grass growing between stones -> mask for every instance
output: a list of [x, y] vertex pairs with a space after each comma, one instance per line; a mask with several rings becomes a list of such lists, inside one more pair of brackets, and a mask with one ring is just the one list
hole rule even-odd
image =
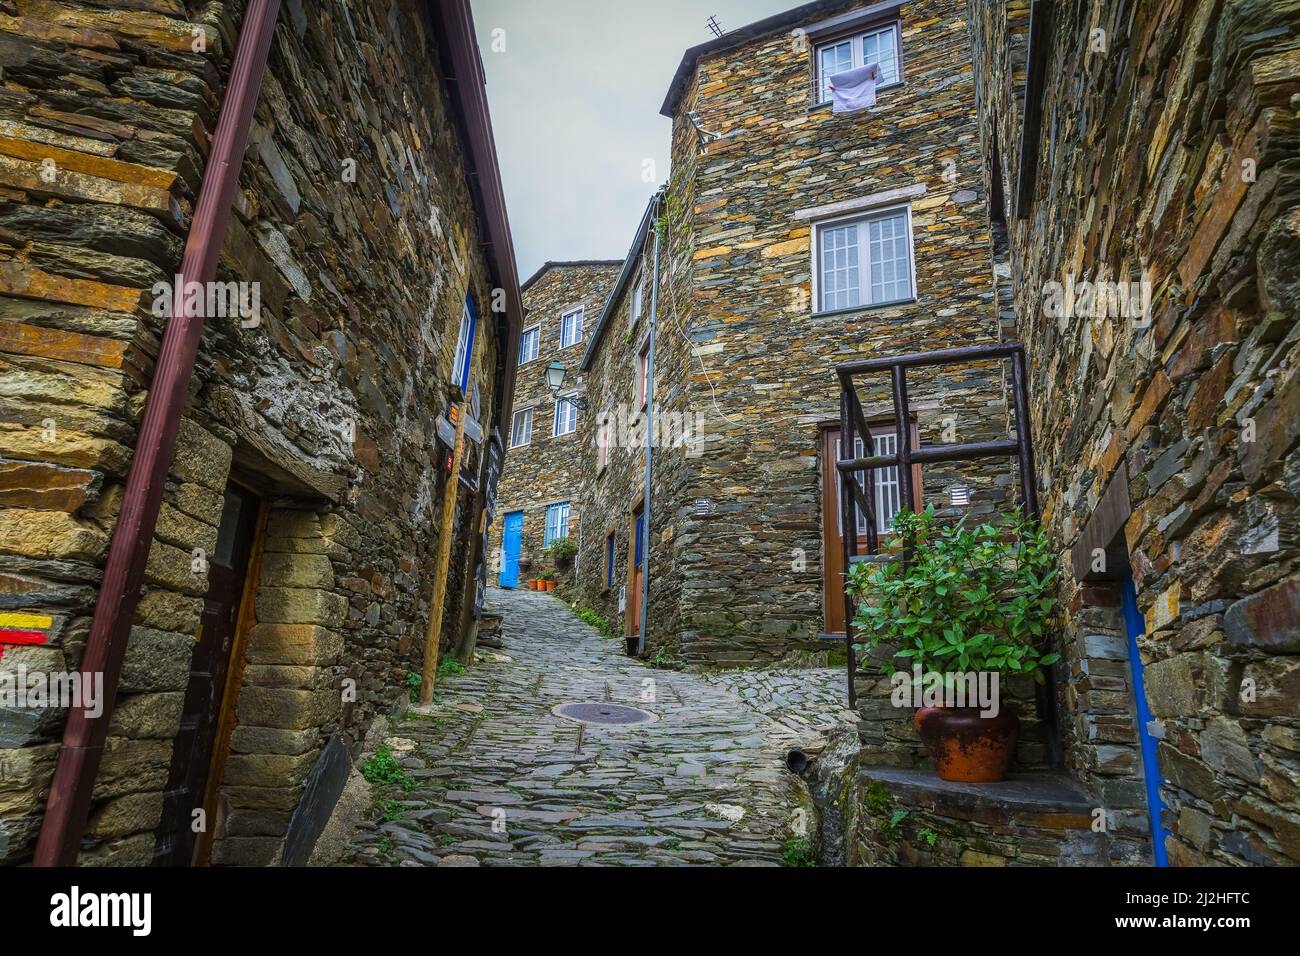
[[608, 620], [590, 608], [585, 608], [578, 612], [578, 617], [585, 623], [597, 629], [603, 636], [611, 638], [616, 637], [613, 624]]
[[817, 863], [809, 840], [805, 837], [787, 839], [782, 848], [782, 862], [785, 867], [816, 867]]
[[405, 791], [412, 791], [418, 786], [417, 782], [409, 776], [398, 760], [393, 755], [387, 744], [381, 744], [375, 753], [361, 764], [360, 770], [365, 780], [378, 785], [398, 785]]
[[449, 676], [467, 673], [467, 668], [453, 658], [445, 658], [440, 663], [437, 672], [438, 678], [442, 679]]

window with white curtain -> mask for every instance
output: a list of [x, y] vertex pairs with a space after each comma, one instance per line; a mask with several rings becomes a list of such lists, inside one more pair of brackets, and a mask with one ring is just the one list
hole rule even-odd
[[537, 359], [539, 350], [540, 338], [540, 326], [534, 326], [525, 330], [521, 333], [519, 355], [519, 366]]
[[553, 435], [558, 436], [574, 432], [577, 426], [578, 406], [575, 400], [568, 398], [561, 398], [556, 401]]
[[583, 337], [583, 325], [584, 309], [580, 307], [562, 315], [560, 325], [560, 348], [562, 349], [579, 343]]
[[829, 102], [831, 98], [829, 85], [833, 75], [876, 63], [880, 69], [880, 79], [877, 89], [901, 82], [901, 56], [898, 30], [894, 23], [885, 26], [821, 45], [816, 48], [816, 60], [819, 103]]
[[513, 413], [511, 433], [511, 448], [528, 444], [531, 440], [532, 420], [533, 408], [519, 409]]
[[850, 219], [835, 220], [817, 225], [815, 252], [816, 259], [817, 309], [822, 312], [879, 305], [909, 300], [915, 297], [913, 282], [913, 248], [909, 207], [902, 207]]

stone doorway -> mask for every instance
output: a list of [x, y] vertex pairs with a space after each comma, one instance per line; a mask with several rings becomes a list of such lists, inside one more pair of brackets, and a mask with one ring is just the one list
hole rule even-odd
[[194, 561], [206, 561], [209, 583], [192, 657], [180, 728], [176, 737], [155, 848], [155, 865], [190, 866], [206, 854], [215, 801], [214, 797], [229, 740], [229, 698], [231, 686], [238, 686], [239, 650], [251, 620], [258, 540], [265, 523], [265, 503], [259, 494], [233, 480], [227, 484], [215, 551], [210, 555], [194, 554]]

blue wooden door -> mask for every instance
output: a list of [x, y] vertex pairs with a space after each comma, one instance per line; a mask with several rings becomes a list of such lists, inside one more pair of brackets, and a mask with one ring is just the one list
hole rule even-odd
[[521, 548], [523, 517], [523, 511], [516, 511], [505, 514], [503, 528], [502, 561], [498, 584], [504, 588], [517, 588], [519, 579], [519, 563]]

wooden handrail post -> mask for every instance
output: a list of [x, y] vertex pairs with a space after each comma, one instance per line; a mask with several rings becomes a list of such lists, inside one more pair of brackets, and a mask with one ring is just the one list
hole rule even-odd
[[[425, 643], [419, 704], [428, 706], [432, 701], [439, 661], [440, 644], [449, 574], [449, 565], [454, 536], [455, 513], [465, 441], [465, 425], [471, 410], [468, 391], [462, 394], [462, 401], [452, 406], [452, 412], [456, 417], [455, 439], [450, 472], [443, 495], [439, 531], [438, 547]], [[479, 353], [479, 342], [488, 333], [485, 327], [474, 338], [470, 348], [469, 367], [471, 373]], [[471, 568], [466, 573], [473, 574], [475, 569]], [[453, 380], [457, 372], [453, 368]]]
[[439, 541], [425, 642], [420, 699], [421, 706], [431, 704], [439, 661], [439, 653], [451, 548], [453, 544], [455, 508], [459, 485], [459, 473], [465, 440], [464, 433], [465, 421], [468, 415], [468, 401], [452, 406], [457, 418], [455, 443], [450, 474], [443, 495]]

